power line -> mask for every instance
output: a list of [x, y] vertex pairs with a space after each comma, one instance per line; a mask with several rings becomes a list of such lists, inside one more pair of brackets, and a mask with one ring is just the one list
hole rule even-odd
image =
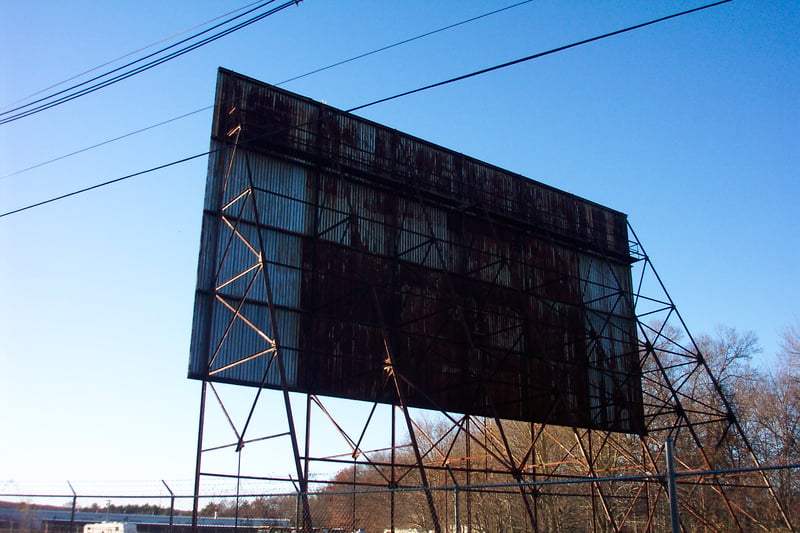
[[[287, 79], [273, 84], [278, 86], [352, 62], [414, 41], [496, 14], [533, 2], [535, 0], [525, 0], [495, 10], [408, 38], [395, 42], [367, 52], [356, 55]], [[181, 115], [119, 136], [48, 160], [1, 176], [0, 179], [4, 179], [87, 151], [149, 130], [213, 108], [214, 106], [210, 105]]]
[[[106, 77], [114, 73], [156, 56], [180, 45], [188, 42], [204, 34], [221, 27], [237, 19], [254, 12], [275, 1], [276, 0], [268, 0], [261, 3], [256, 7], [220, 23], [207, 29], [138, 59], [70, 87], [4, 112], [0, 112], [0, 116], [9, 114], [26, 109], [39, 103], [44, 102], [65, 93]], [[24, 111], [17, 114], [27, 116]], [[47, 104], [42, 104], [41, 108]]]
[[[0, 116], [10, 115], [0, 119], [0, 124], [5, 124], [40, 112], [62, 104], [116, 83], [183, 55], [198, 48], [210, 43], [274, 14], [292, 5], [296, 5], [299, 0], [289, 0], [282, 4], [265, 12], [254, 16], [246, 20], [178, 50], [105, 80], [98, 81], [114, 73], [156, 56], [168, 50], [197, 38], [202, 35], [227, 24], [243, 16], [259, 10], [276, 0], [269, 0], [254, 8], [167, 47], [93, 78], [34, 101], [4, 112], [0, 112]], [[55, 99], [55, 97], [86, 85], [95, 81], [99, 82]]]
[[2, 106], [0, 109], [4, 109], [62, 85], [122, 60], [133, 55], [146, 50], [184, 34], [202, 27], [215, 21], [251, 7], [259, 3], [264, 0], [257, 0], [237, 9], [230, 11], [206, 21], [142, 47], [122, 55], [114, 59], [110, 60], [51, 85], [37, 91], [31, 94]]
[[426, 37], [460, 26], [489, 16], [509, 10], [534, 1], [535, 0], [525, 0], [473, 17], [409, 38], [404, 39], [371, 51], [340, 61], [331, 64], [291, 78], [290, 78], [274, 85], [280, 85], [306, 77], [368, 56]]
[[0, 218], [38, 207], [61, 200], [100, 188], [117, 183], [139, 176], [181, 164], [214, 153], [212, 151], [197, 154], [164, 164], [107, 181], [42, 201], [17, 209], [4, 213], [0, 214]]
[[215, 107], [212, 105], [189, 112], [124, 134], [83, 148], [45, 161], [4, 175], [0, 176], [0, 180], [26, 172], [85, 152], [114, 142], [179, 120]]
[[733, 0], [722, 0], [717, 2], [670, 15], [604, 34], [538, 53], [459, 76], [411, 90], [349, 109], [349, 113], [360, 109], [420, 92], [467, 79], [498, 70], [560, 52], [583, 45], [639, 29], [675, 18], [730, 2]]
[[[335, 112], [330, 115], [263, 134], [248, 141], [250, 142], [281, 133], [292, 129], [306, 126], [322, 120], [327, 120], [339, 114], [349, 113], [400, 98], [474, 77], [577, 47], [632, 31], [731, 2], [733, 0], [723, 0], [655, 19], [649, 21], [545, 51], [448, 79], [411, 90], [402, 92], [341, 111]], [[178, 160], [101, 183], [7, 212], [0, 214], [0, 218], [8, 216], [116, 183], [212, 154], [230, 148], [226, 147], [197, 154]]]

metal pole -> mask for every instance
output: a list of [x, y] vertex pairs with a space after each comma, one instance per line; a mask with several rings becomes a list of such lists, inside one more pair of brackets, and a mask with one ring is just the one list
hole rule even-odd
[[397, 484], [395, 466], [396, 468], [396, 406], [391, 406], [391, 476], [389, 484], [390, 492], [390, 525], [391, 533], [395, 533], [395, 508], [396, 504], [395, 500]]
[[289, 478], [294, 488], [297, 493], [296, 502], [296, 507], [295, 511], [296, 515], [295, 520], [295, 527], [294, 531], [301, 532], [301, 514], [300, 510], [301, 506], [301, 497], [300, 488], [289, 473]]
[[170, 494], [170, 505], [169, 526], [168, 533], [173, 533], [174, 514], [174, 510], [175, 496], [173, 492], [166, 482], [162, 479], [162, 483], [166, 488]]
[[241, 457], [242, 445], [240, 439], [240, 443], [237, 450], [237, 457], [238, 461], [237, 466], [236, 487], [235, 504], [234, 529], [235, 531], [238, 530], [239, 524], [240, 491], [241, 471]]
[[301, 494], [298, 489], [296, 500], [296, 517], [295, 522], [296, 526], [295, 531], [301, 531]]
[[446, 465], [446, 468], [453, 482], [454, 486], [454, 503], [455, 507], [454, 509], [455, 533], [461, 533], [461, 529], [460, 512], [459, 510], [460, 506], [459, 495], [460, 497], [460, 488], [456, 479], [449, 465]]
[[674, 457], [674, 440], [670, 437], [666, 439], [666, 462], [667, 472], [668, 494], [670, 507], [671, 527], [672, 533], [680, 533], [680, 525], [678, 507], [678, 499], [676, 481], [676, 475]]
[[74, 533], [74, 525], [76, 509], [77, 494], [72, 485], [68, 480], [67, 482], [73, 494], [71, 511], [70, 522], [70, 533]]
[[193, 502], [191, 532], [197, 533], [198, 529], [199, 499], [201, 470], [201, 466], [205, 411], [207, 387], [208, 382], [204, 380], [202, 383], [199, 420], [198, 427], [198, 433], [196, 457]]
[[351, 525], [351, 529], [354, 533], [356, 530], [356, 511], [357, 507], [356, 496], [357, 469], [357, 453], [358, 452], [354, 451], [353, 456], [353, 486], [352, 502]]

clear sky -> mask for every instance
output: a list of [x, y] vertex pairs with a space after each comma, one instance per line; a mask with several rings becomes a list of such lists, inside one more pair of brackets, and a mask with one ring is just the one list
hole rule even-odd
[[[799, 1], [738, 1], [479, 77], [365, 109], [362, 116], [625, 212], [693, 334], [712, 332], [717, 323], [757, 332], [763, 344], [762, 365], [772, 363], [781, 329], [800, 319], [799, 251], [800, 147], [800, 7]], [[206, 160], [200, 159], [0, 219], [0, 484], [36, 480], [188, 480], [193, 476], [200, 384], [186, 378]], [[0, 213], [208, 150], [211, 110], [17, 175], [8, 174], [213, 104], [217, 67], [222, 66], [273, 84], [368, 51], [514, 3], [510, 0], [372, 2], [306, 0], [252, 26], [135, 77], [47, 111], [0, 126]], [[700, 5], [689, 1], [633, 2], [541, 0], [286, 84], [285, 88], [343, 109]], [[8, 106], [49, 86], [247, 4], [213, 1], [59, 2], [0, 2], [0, 106]]]

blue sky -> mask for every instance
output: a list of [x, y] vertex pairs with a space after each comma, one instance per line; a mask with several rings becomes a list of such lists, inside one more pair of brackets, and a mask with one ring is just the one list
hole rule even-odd
[[[458, 83], [364, 109], [362, 116], [625, 212], [693, 334], [712, 331], [718, 323], [758, 333], [764, 349], [760, 364], [772, 363], [781, 329], [800, 319], [798, 200], [800, 196], [800, 2], [736, 1], [722, 6]], [[0, 481], [87, 479], [188, 479], [192, 477], [200, 385], [186, 377], [206, 160], [191, 162], [0, 219], [0, 432]], [[211, 110], [14, 176], [7, 174], [213, 104], [217, 67], [222, 66], [272, 84], [388, 44], [514, 3], [508, 2], [371, 2], [306, 0], [248, 28], [138, 76], [56, 108], [0, 126], [0, 213], [208, 150]], [[288, 89], [345, 109], [400, 92], [700, 5], [692, 2], [561, 2], [541, 0], [283, 85]], [[5, 106], [60, 81], [246, 4], [241, 3], [140, 1], [134, 2], [4, 2], [0, 7], [0, 106]]]

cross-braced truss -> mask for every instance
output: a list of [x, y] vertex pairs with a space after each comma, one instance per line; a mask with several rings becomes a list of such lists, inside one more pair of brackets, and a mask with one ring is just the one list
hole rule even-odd
[[[297, 335], [282, 324], [287, 279], [297, 274], [272, 260], [283, 252], [280, 242], [267, 242], [259, 228], [242, 221], [291, 216], [288, 212], [272, 213], [259, 197], [247, 151], [239, 149], [240, 126], [229, 131], [231, 141], [215, 164], [225, 166], [216, 214], [222, 230], [213, 234], [216, 263], [204, 267], [215, 288], [200, 304], [216, 308], [215, 323], [204, 326], [223, 332], [211, 348], [203, 382], [197, 460], [196, 494], [200, 494], [203, 477], [224, 477], [240, 483], [244, 480], [291, 482], [302, 497], [298, 525], [308, 531], [314, 527], [313, 494], [345, 488], [396, 489], [378, 512], [387, 528], [409, 524], [409, 504], [425, 516], [416, 520], [437, 532], [444, 531], [454, 510], [441, 488], [462, 487], [460, 522], [471, 531], [489, 531], [492, 513], [500, 512], [529, 531], [570, 530], [617, 531], [662, 531], [668, 518], [667, 485], [658, 475], [665, 473], [664, 441], [674, 439], [679, 469], [699, 473], [678, 485], [683, 530], [732, 531], [793, 529], [764, 474], [758, 471], [729, 476], [719, 471], [760, 465], [728, 399], [682, 319], [631, 228], [634, 286], [626, 288], [606, 262], [584, 262], [580, 280], [565, 280], [581, 289], [589, 316], [601, 299], [604, 312], [587, 321], [586, 344], [591, 355], [602, 358], [605, 342], [615, 338], [613, 310], [635, 305], [641, 371], [625, 379], [642, 379], [643, 429], [635, 434], [550, 424], [513, 422], [490, 416], [475, 416], [412, 408], [405, 396], [425, 397], [426, 391], [394, 363], [395, 348], [390, 323], [397, 323], [397, 309], [385, 309], [378, 294], [381, 288], [366, 282], [359, 297], [382, 337], [383, 391], [379, 395], [393, 401], [373, 404], [333, 399], [293, 392], [298, 370], [285, 352], [282, 335]], [[453, 298], [444, 307], [410, 291], [402, 295], [437, 318], [442, 332], [462, 327], [470, 357], [481, 358], [480, 341], [474, 338], [475, 324], [468, 325], [455, 286], [458, 281], [445, 276], [437, 280]], [[431, 215], [416, 220], [414, 237], [397, 254], [415, 254], [418, 261], [445, 264], [449, 261]], [[320, 234], [352, 240], [370, 240], [369, 230], [351, 204], [346, 213], [318, 226]], [[508, 277], [513, 284], [514, 271], [501, 255], [475, 254], [469, 270], [490, 278]], [[264, 372], [260, 388], [229, 386], [214, 377], [251, 369], [255, 361]], [[481, 335], [523, 339], [523, 324], [503, 320], [484, 325]], [[495, 360], [488, 364], [470, 364], [486, 373], [499, 372], [504, 362]], [[423, 349], [435, 353], [437, 332], [428, 332]], [[613, 359], [598, 380], [616, 376]], [[484, 212], [484, 222], [491, 233], [496, 231], [492, 217]], [[243, 354], [235, 349], [242, 344], [261, 347]], [[421, 491], [412, 505], [404, 489]], [[407, 193], [411, 199], [421, 194], [411, 187]], [[526, 294], [535, 294], [538, 287], [525, 287]], [[478, 388], [487, 375], [476, 375]], [[472, 296], [491, 300], [490, 293]], [[589, 383], [603, 392], [603, 383]], [[587, 483], [557, 483], [580, 480]]]

